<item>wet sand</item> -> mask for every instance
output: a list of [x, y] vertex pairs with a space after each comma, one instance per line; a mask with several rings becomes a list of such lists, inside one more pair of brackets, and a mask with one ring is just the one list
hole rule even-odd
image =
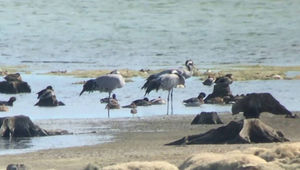
[[[110, 134], [114, 135], [114, 141], [97, 145], [58, 149], [45, 150], [29, 153], [13, 155], [8, 155], [0, 156], [0, 169], [5, 169], [8, 164], [13, 163], [22, 163], [31, 169], [75, 169], [83, 169], [90, 163], [102, 167], [119, 163], [134, 161], [150, 161], [159, 160], [166, 161], [178, 166], [191, 155], [203, 152], [208, 152], [221, 153], [234, 150], [242, 150], [253, 146], [269, 148], [279, 144], [275, 143], [269, 144], [242, 144], [208, 145], [171, 146], [165, 146], [165, 144], [183, 137], [183, 136], [202, 133], [210, 129], [219, 127], [224, 125], [189, 125], [195, 115], [176, 115], [174, 116], [160, 116], [141, 118], [136, 117], [132, 118], [116, 119], [82, 119], [82, 122], [95, 126], [103, 125], [109, 127], [104, 131], [95, 133], [101, 135], [106, 134]], [[263, 113], [261, 117], [262, 121], [276, 129], [282, 131], [287, 138], [294, 142], [300, 141], [300, 135], [299, 131], [300, 123], [300, 119], [287, 119], [280, 115], [272, 115], [268, 113]], [[237, 120], [242, 119], [242, 115], [234, 116], [228, 113], [219, 115], [225, 124], [233, 120]], [[36, 123], [43, 127], [49, 126], [48, 122], [44, 120]], [[50, 126], [60, 127], [63, 122], [58, 121]]]

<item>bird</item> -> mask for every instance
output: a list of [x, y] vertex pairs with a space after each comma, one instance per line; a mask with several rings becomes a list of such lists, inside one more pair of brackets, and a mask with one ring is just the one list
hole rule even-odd
[[137, 109], [136, 108], [132, 108], [130, 111], [130, 112], [134, 118], [135, 113], [136, 115], [137, 113]]
[[[96, 91], [103, 92], [107, 92], [109, 96], [108, 97], [110, 100], [112, 91], [118, 88], [122, 88], [125, 84], [125, 81], [121, 74], [117, 70], [113, 70], [113, 71], [106, 75], [101, 76], [94, 79], [91, 79], [86, 82], [83, 86], [83, 88], [79, 95], [81, 96], [85, 91], [91, 92]], [[108, 117], [110, 117], [110, 110], [108, 107]]]
[[[109, 100], [107, 96], [106, 98], [104, 98], [100, 99], [100, 102], [103, 103], [108, 103]], [[116, 94], [112, 94], [112, 99], [117, 100], [118, 101], [116, 97]]]
[[193, 74], [193, 68], [195, 67], [193, 62], [190, 58], [189, 60], [186, 60], [185, 65], [186, 69], [185, 69], [181, 67], [177, 69], [168, 69], [155, 74], [150, 75], [147, 79], [145, 84], [143, 85], [142, 89], [146, 89], [149, 85], [148, 85], [151, 81], [151, 80], [155, 79], [164, 74], [168, 74], [172, 73], [173, 70], [175, 70], [186, 79], [190, 78]]
[[9, 109], [6, 105], [2, 104], [2, 106], [0, 103], [0, 112], [8, 112], [9, 110]]
[[206, 95], [204, 92], [201, 92], [198, 96], [198, 97], [191, 98], [183, 101], [183, 102], [185, 106], [199, 106], [204, 103], [204, 100], [203, 100]]
[[3, 78], [7, 81], [22, 81], [22, 79], [20, 73], [17, 73], [13, 74], [9, 74]]
[[158, 98], [150, 100], [151, 104], [154, 105], [159, 105], [166, 104], [166, 101], [165, 100], [161, 98], [161, 96], [158, 97]]
[[138, 99], [132, 102], [133, 103], [137, 106], [150, 106], [152, 104], [147, 97], [142, 98], [144, 99]]
[[105, 108], [106, 109], [120, 109], [120, 106], [117, 100], [113, 99], [110, 99]]
[[9, 97], [11, 98], [7, 101], [0, 101], [0, 105], [11, 106], [13, 106], [13, 104], [16, 100], [16, 97]]
[[52, 86], [47, 86], [46, 88], [42, 90], [35, 94], [39, 95], [38, 96], [37, 99], [43, 99], [52, 98], [50, 97], [55, 96], [55, 94]]
[[39, 96], [36, 98], [40, 100], [34, 105], [37, 106], [62, 106], [66, 105], [62, 102], [57, 100], [54, 90], [52, 87], [53, 86], [48, 85], [50, 86], [48, 86], [44, 89], [40, 91], [37, 93], [35, 93]]
[[163, 74], [148, 82], [148, 81], [144, 84], [144, 88], [146, 89], [145, 95], [149, 94], [152, 90], [154, 90], [158, 91], [159, 89], [166, 90], [168, 91], [167, 104], [167, 115], [169, 114], [169, 110], [170, 96], [171, 94], [171, 114], [173, 114], [173, 89], [177, 87], [182, 86], [184, 87], [185, 83], [185, 79], [183, 75], [181, 74], [176, 70], [172, 70], [171, 73]]
[[121, 107], [123, 108], [136, 108], [137, 107], [135, 103], [132, 102], [131, 104], [124, 106]]
[[214, 82], [214, 78], [210, 75], [208, 75], [208, 77], [204, 82], [203, 80], [203, 85], [211, 86]]

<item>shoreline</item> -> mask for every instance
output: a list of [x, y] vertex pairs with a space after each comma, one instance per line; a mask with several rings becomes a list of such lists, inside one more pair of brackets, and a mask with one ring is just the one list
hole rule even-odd
[[[22, 163], [31, 169], [83, 169], [90, 163], [102, 167], [119, 163], [134, 161], [166, 161], [175, 165], [179, 166], [185, 159], [194, 154], [205, 152], [222, 153], [234, 150], [243, 150], [250, 147], [258, 147], [269, 148], [278, 145], [277, 143], [259, 144], [243, 144], [199, 145], [177, 146], [165, 146], [165, 144], [183, 137], [189, 135], [202, 133], [214, 128], [222, 126], [233, 120], [238, 120], [243, 118], [242, 114], [233, 117], [230, 113], [225, 113], [219, 115], [224, 123], [223, 125], [189, 125], [195, 115], [154, 116], [136, 119], [137, 118], [130, 119], [118, 118], [111, 120], [96, 120], [92, 119], [90, 120], [84, 119], [83, 123], [91, 123], [92, 127], [99, 125], [111, 127], [102, 132], [96, 132], [97, 135], [108, 134], [113, 134], [113, 141], [95, 145], [55, 149], [41, 150], [34, 152], [12, 155], [0, 155], [0, 169], [5, 169], [8, 164], [13, 163]], [[274, 115], [264, 112], [261, 116], [262, 121], [276, 129], [282, 131], [287, 138], [294, 142], [300, 141], [300, 135], [297, 130], [300, 122], [300, 119], [287, 119], [280, 115]], [[56, 122], [53, 126], [59, 126], [64, 120]], [[43, 122], [36, 121], [41, 126], [47, 122]]]

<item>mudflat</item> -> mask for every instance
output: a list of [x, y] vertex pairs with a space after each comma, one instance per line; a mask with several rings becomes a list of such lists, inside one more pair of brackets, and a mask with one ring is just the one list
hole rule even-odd
[[[218, 114], [224, 123], [223, 125], [190, 125], [195, 115], [180, 115], [158, 116], [138, 118], [140, 117], [116, 119], [84, 119], [83, 122], [93, 125], [105, 125], [109, 128], [104, 133], [114, 135], [113, 141], [102, 144], [69, 148], [44, 150], [28, 153], [12, 155], [4, 155], [0, 156], [0, 169], [6, 169], [6, 166], [11, 163], [25, 164], [30, 169], [51, 169], [64, 170], [68, 169], [77, 170], [82, 170], [90, 163], [99, 167], [103, 167], [120, 163], [135, 161], [166, 161], [177, 166], [181, 165], [187, 158], [194, 154], [198, 154], [203, 152], [222, 153], [228, 152], [234, 150], [243, 150], [252, 147], [270, 148], [279, 144], [277, 143], [251, 144], [229, 144], [207, 145], [170, 146], [164, 145], [188, 135], [203, 133], [209, 130], [225, 125], [231, 121], [243, 119], [242, 114], [233, 116], [229, 113]], [[300, 119], [288, 119], [281, 115], [274, 115], [267, 113], [261, 113], [261, 119], [263, 122], [277, 130], [282, 131], [285, 136], [292, 142], [300, 142]], [[47, 121], [36, 122], [42, 127], [47, 125]], [[53, 126], [60, 126], [61, 121], [52, 121]], [[104, 132], [97, 134], [98, 135], [103, 135]]]

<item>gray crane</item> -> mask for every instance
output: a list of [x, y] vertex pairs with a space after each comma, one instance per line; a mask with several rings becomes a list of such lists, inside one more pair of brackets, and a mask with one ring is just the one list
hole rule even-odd
[[185, 83], [185, 79], [183, 75], [181, 74], [176, 70], [172, 70], [171, 73], [163, 74], [148, 82], [148, 81], [145, 83], [143, 87], [146, 89], [145, 95], [150, 93], [153, 89], [154, 90], [158, 91], [159, 89], [166, 90], [168, 91], [167, 104], [167, 115], [169, 114], [169, 110], [170, 96], [171, 94], [171, 114], [173, 114], [173, 89], [179, 86], [183, 86], [184, 88]]
[[189, 60], [186, 60], [185, 65], [186, 69], [185, 69], [181, 67], [177, 69], [168, 69], [155, 74], [150, 75], [147, 79], [146, 82], [142, 88], [142, 89], [146, 89], [149, 85], [148, 85], [151, 80], [155, 79], [164, 74], [169, 74], [174, 70], [175, 70], [186, 79], [190, 78], [193, 74], [194, 63], [193, 62], [190, 58]]
[[[121, 74], [116, 70], [113, 71], [106, 75], [101, 76], [95, 79], [91, 79], [86, 82], [83, 86], [83, 88], [81, 92], [80, 91], [80, 95], [82, 95], [82, 93], [86, 91], [91, 92], [95, 91], [104, 92], [108, 92], [109, 96], [108, 95], [109, 100], [107, 101], [110, 101], [110, 99], [112, 91], [118, 88], [122, 88], [125, 84], [125, 81]], [[110, 117], [110, 110], [108, 107], [108, 117]]]

